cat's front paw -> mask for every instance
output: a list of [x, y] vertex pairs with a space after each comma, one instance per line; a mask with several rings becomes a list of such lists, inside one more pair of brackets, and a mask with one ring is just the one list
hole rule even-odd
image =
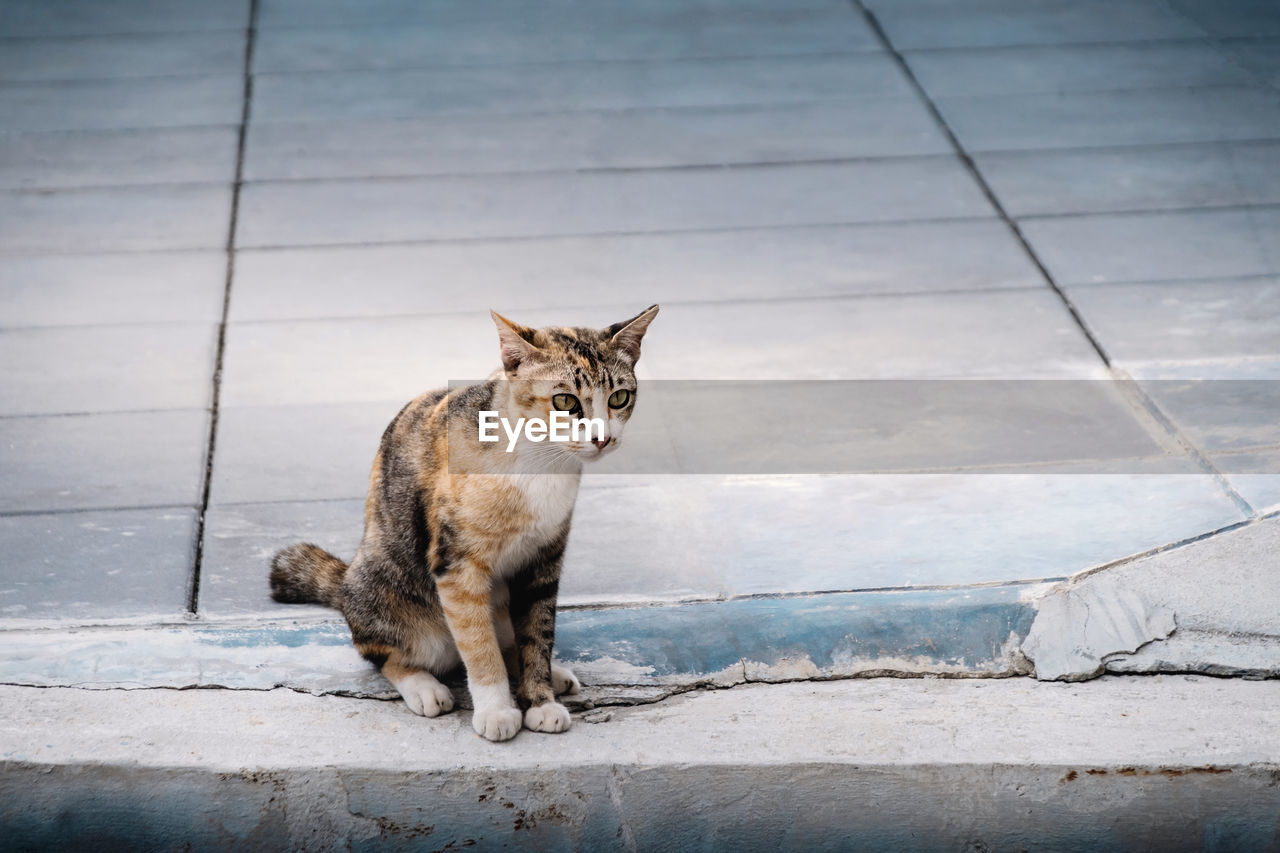
[[571, 720], [568, 710], [562, 704], [555, 702], [546, 703], [530, 707], [524, 714], [524, 726], [533, 731], [552, 733], [564, 732], [570, 728]]
[[580, 682], [572, 671], [562, 665], [552, 662], [551, 670], [552, 683], [555, 695], [576, 694], [580, 692]]
[[506, 706], [477, 708], [473, 715], [473, 727], [477, 733], [491, 741], [504, 741], [513, 738], [520, 730], [522, 722], [522, 714], [518, 708]]
[[429, 674], [420, 672], [405, 677], [395, 684], [412, 713], [428, 717], [434, 717], [452, 710], [454, 703], [453, 695], [449, 689]]

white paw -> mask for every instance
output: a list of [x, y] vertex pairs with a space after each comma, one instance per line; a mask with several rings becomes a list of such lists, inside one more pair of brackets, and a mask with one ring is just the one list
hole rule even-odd
[[410, 710], [416, 714], [428, 717], [434, 717], [447, 712], [453, 708], [454, 702], [451, 691], [428, 673], [420, 672], [405, 677], [395, 684]]
[[520, 710], [514, 707], [498, 706], [476, 709], [473, 715], [473, 727], [478, 734], [491, 741], [503, 741], [511, 739], [521, 730], [522, 716]]
[[562, 665], [552, 662], [551, 670], [552, 683], [555, 695], [574, 694], [580, 693], [580, 682], [572, 671]]
[[526, 728], [535, 731], [553, 733], [566, 731], [570, 728], [571, 722], [568, 710], [561, 704], [554, 702], [548, 702], [540, 705], [530, 707], [524, 714], [524, 724]]

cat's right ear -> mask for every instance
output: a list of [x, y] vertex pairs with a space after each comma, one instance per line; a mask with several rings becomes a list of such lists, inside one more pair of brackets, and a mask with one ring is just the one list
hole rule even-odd
[[508, 372], [514, 372], [523, 361], [542, 353], [532, 342], [534, 330], [520, 325], [491, 310], [490, 313], [498, 330], [503, 367]]

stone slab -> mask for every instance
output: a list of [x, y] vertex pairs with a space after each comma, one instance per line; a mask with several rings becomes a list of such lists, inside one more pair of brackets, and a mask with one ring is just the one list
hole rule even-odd
[[1065, 92], [1177, 88], [1182, 87], [1251, 85], [1255, 79], [1207, 41], [1145, 43], [1048, 45], [975, 50], [906, 51], [905, 57], [915, 75], [932, 97], [1033, 93], [1054, 94]]
[[428, 390], [446, 386], [452, 380], [483, 379], [500, 365], [496, 330], [488, 314], [476, 311], [465, 315], [235, 324], [229, 328], [221, 399], [224, 406], [277, 406], [339, 402], [364, 402], [394, 405], [383, 421], [384, 426], [403, 404]]
[[1271, 139], [1280, 137], [1280, 92], [1263, 88], [1225, 87], [1209, 88], [1062, 93], [1050, 98], [1037, 94], [937, 98], [938, 107], [962, 144], [970, 151], [995, 151]]
[[0, 111], [6, 116], [5, 129], [11, 131], [86, 130], [125, 129], [238, 124], [242, 114], [244, 83], [242, 75], [223, 75], [156, 77], [137, 79], [88, 80], [18, 83], [0, 87]]
[[[1141, 385], [1157, 404], [1184, 432], [1196, 446], [1211, 454], [1229, 451], [1241, 452], [1280, 447], [1280, 380], [1280, 360], [1260, 363], [1251, 363], [1226, 371], [1223, 365], [1211, 365], [1219, 376], [1205, 379], [1164, 378], [1189, 373], [1186, 365], [1146, 367], [1136, 371]], [[1191, 370], [1204, 370], [1202, 365], [1194, 365]], [[1280, 469], [1272, 468], [1271, 473], [1280, 473]], [[1244, 470], [1239, 473], [1250, 473], [1247, 465]]]
[[1115, 362], [1125, 367], [1146, 362], [1171, 362], [1268, 357], [1280, 357], [1280, 277], [1263, 277], [1250, 279], [1201, 281], [1154, 284], [1113, 284], [1070, 288], [1068, 295]]
[[[449, 26], [431, 22], [368, 24], [369, 17], [355, 17], [345, 26], [314, 26], [302, 14], [288, 27], [271, 26], [271, 12], [264, 10], [265, 24], [256, 37], [254, 63], [256, 72], [380, 69], [548, 62], [702, 58], [813, 54], [880, 50], [878, 42], [860, 17], [832, 5], [828, 10], [805, 5], [794, 9], [759, 4], [745, 7], [728, 6], [714, 13], [688, 6], [642, 16], [640, 11], [618, 6], [579, 7], [579, 15], [530, 15], [516, 7], [482, 21], [468, 20]], [[609, 26], [608, 15], [633, 19]], [[425, 15], [444, 10], [422, 9]]]
[[173, 324], [169, 325], [121, 325], [7, 330], [0, 333], [0, 361], [6, 368], [0, 375], [0, 416], [196, 408], [209, 406], [218, 330], [212, 325]]
[[190, 574], [195, 549], [196, 511], [191, 506], [159, 509], [0, 516], [0, 548], [5, 556], [0, 575], [0, 620], [55, 620], [90, 621], [143, 617], [172, 617], [185, 612]]
[[724, 165], [951, 153], [951, 148], [923, 106], [913, 100], [871, 98], [857, 102], [847, 101], [612, 113], [590, 112], [549, 115], [464, 116], [421, 119], [252, 123], [246, 145], [245, 176], [249, 181], [343, 177], [389, 177], [470, 173]]
[[231, 202], [231, 185], [200, 184], [70, 190], [51, 193], [13, 192], [0, 194], [0, 252], [59, 253], [221, 248], [226, 246]]
[[621, 303], [631, 293], [641, 302], [732, 301], [775, 298], [780, 294], [803, 297], [1042, 287], [1042, 278], [1003, 223], [993, 220], [752, 230], [740, 232], [610, 236], [464, 244], [321, 248], [238, 252], [231, 306], [232, 321], [467, 312], [536, 310], [564, 315], [558, 322], [578, 323], [574, 315], [583, 307]]
[[179, 410], [160, 412], [99, 414], [83, 416], [25, 417], [0, 419], [0, 512], [23, 513], [63, 510], [196, 505], [200, 498], [208, 430], [208, 412]]
[[5, 298], [5, 314], [0, 324], [9, 327], [93, 325], [111, 323], [218, 323], [221, 316], [227, 259], [224, 250], [205, 251], [59, 255], [11, 255], [0, 258], [0, 284]]
[[[262, 247], [571, 235], [834, 224], [927, 218], [986, 217], [991, 209], [968, 173], [952, 157], [703, 170], [406, 179], [398, 181], [362, 181], [247, 184], [240, 198], [237, 244], [245, 248]], [[352, 208], [362, 211], [359, 217], [349, 216]]]
[[1100, 361], [1056, 296], [1045, 290], [840, 299], [777, 301], [763, 313], [756, 304], [689, 305], [663, 313], [645, 357], [651, 375], [665, 379], [896, 379], [919, 378], [1086, 378], [1099, 375]]
[[[228, 406], [220, 410], [218, 442], [211, 488], [211, 504], [275, 501], [351, 499], [362, 501], [367, 491], [369, 473], [383, 430], [406, 401], [365, 404], [355, 403], [306, 406]], [[323, 505], [315, 512], [325, 512]]]
[[105, 3], [98, 0], [74, 0], [52, 4], [38, 0], [14, 0], [5, 4], [0, 12], [0, 31], [7, 36], [92, 36], [160, 32], [164, 33], [224, 29], [245, 29], [249, 20], [249, 0], [219, 0], [215, 3], [204, 0], [114, 0]]
[[1190, 280], [1280, 274], [1280, 208], [1183, 211], [1025, 219], [1021, 224], [1023, 232], [1056, 281], [1063, 285], [1139, 281]]
[[[571, 26], [576, 21], [604, 30], [631, 27], [687, 28], [692, 24], [702, 25], [733, 15], [766, 15], [777, 12], [777, 0], [701, 0], [693, 4], [676, 0], [648, 0], [642, 3], [620, 4], [583, 4], [574, 0], [548, 0], [534, 9], [518, 0], [490, 0], [484, 3], [458, 3], [424, 4], [408, 0], [368, 0], [364, 2], [349, 0], [270, 0], [262, 4], [257, 25], [264, 29], [279, 27], [348, 27], [366, 25], [393, 25], [432, 26], [447, 30], [472, 29], [501, 17], [525, 26], [541, 20]], [[787, 4], [787, 11], [823, 14], [834, 20], [849, 16], [848, 6], [836, 0], [797, 0]]]
[[0, 134], [0, 189], [57, 189], [93, 186], [184, 183], [228, 183], [234, 179], [238, 129], [230, 125], [222, 127], [175, 128], [171, 129], [95, 131], [64, 131]]
[[1280, 142], [1259, 142], [1041, 152], [1013, 152], [978, 154], [975, 162], [1007, 211], [1015, 216], [1280, 204]]
[[[214, 618], [232, 617], [248, 614], [273, 614], [276, 618], [336, 617], [335, 612], [328, 608], [310, 605], [278, 604], [270, 599], [268, 585], [270, 560], [276, 551], [296, 542], [311, 542], [349, 561], [354, 554], [362, 535], [364, 498], [350, 500], [232, 504], [214, 503], [207, 512], [199, 605], [201, 615]], [[298, 495], [303, 492], [303, 481], [314, 474], [299, 469], [295, 484]], [[365, 466], [372, 463], [372, 452]]]
[[[561, 591], [562, 606], [591, 606], [840, 590], [860, 590], [1060, 578], [1115, 559], [1202, 534], [1244, 520], [1241, 514], [1209, 476], [1201, 474], [1020, 474], [973, 473], [750, 478], [701, 476], [617, 477], [596, 485], [586, 478], [575, 513]], [[306, 450], [290, 454], [295, 470], [259, 474], [258, 494], [293, 494], [274, 503], [216, 505], [211, 509], [206, 563], [212, 585], [200, 597], [209, 613], [222, 617], [266, 612], [299, 615], [299, 609], [272, 604], [264, 579], [270, 555], [281, 547], [310, 538], [350, 560], [362, 529], [363, 482], [357, 484], [357, 454], [341, 446], [330, 468], [351, 471], [344, 501], [313, 500], [341, 489], [336, 474], [308, 465]], [[767, 531], [760, 530], [760, 518], [772, 519]], [[1131, 507], [1125, 514], [1114, 513], [1114, 506]], [[305, 441], [314, 448], [324, 438]]]
[[110, 78], [210, 74], [236, 74], [242, 72], [246, 37], [244, 31], [230, 30], [118, 36], [46, 38], [8, 41], [0, 58], [0, 80], [7, 82], [47, 80], [98, 80]]
[[259, 74], [254, 81], [254, 120], [262, 122], [312, 120], [374, 119], [425, 116], [715, 106], [891, 96], [910, 97], [911, 89], [897, 66], [886, 55], [869, 53], [827, 56], [609, 63], [591, 67], [588, 74], [576, 63], [519, 66], [324, 72], [301, 74]]
[[982, 47], [1122, 42], [1204, 37], [1205, 31], [1164, 4], [1143, 0], [1103, 6], [1096, 2], [1079, 3], [1068, 0], [1044, 0], [1030, 4], [1012, 0], [980, 0], [959, 4], [945, 0], [872, 0], [866, 3], [886, 31], [891, 42], [898, 49]]
[[1280, 511], [1280, 447], [1271, 450], [1236, 454], [1226, 453], [1214, 454], [1212, 458], [1214, 464], [1227, 471], [1227, 480], [1258, 514], [1274, 514]]

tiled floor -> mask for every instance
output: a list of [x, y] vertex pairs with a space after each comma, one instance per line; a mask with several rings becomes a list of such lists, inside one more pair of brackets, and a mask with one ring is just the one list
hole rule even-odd
[[[1196, 375], [1273, 380], [1280, 356], [1280, 94], [1275, 60], [1280, 8], [1241, 0], [866, 0], [871, 16], [844, 0], [649, 0], [625, 4], [276, 0], [0, 2], [0, 493], [0, 620], [180, 617], [195, 600], [201, 617], [304, 613], [270, 604], [263, 575], [272, 550], [304, 537], [348, 555], [357, 543], [367, 468], [382, 427], [406, 399], [435, 384], [486, 374], [496, 360], [489, 306], [529, 323], [606, 324], [661, 301], [642, 365], [648, 379], [1096, 379], [1136, 375], [1159, 410], [1120, 409], [1115, 434], [1147, 436], [1155, 449], [1121, 461], [991, 473], [605, 477], [583, 489], [564, 585], [567, 604], [983, 583], [1056, 577], [1226, 526], [1280, 504], [1280, 437], [1268, 431], [1274, 396], [1212, 406], [1167, 381]], [[1219, 480], [1160, 429], [1163, 416], [1218, 467]], [[1232, 443], [1209, 413], [1249, 436]], [[208, 446], [215, 382], [218, 404], [214, 451]], [[251, 42], [251, 101], [246, 105], [245, 55]]]

